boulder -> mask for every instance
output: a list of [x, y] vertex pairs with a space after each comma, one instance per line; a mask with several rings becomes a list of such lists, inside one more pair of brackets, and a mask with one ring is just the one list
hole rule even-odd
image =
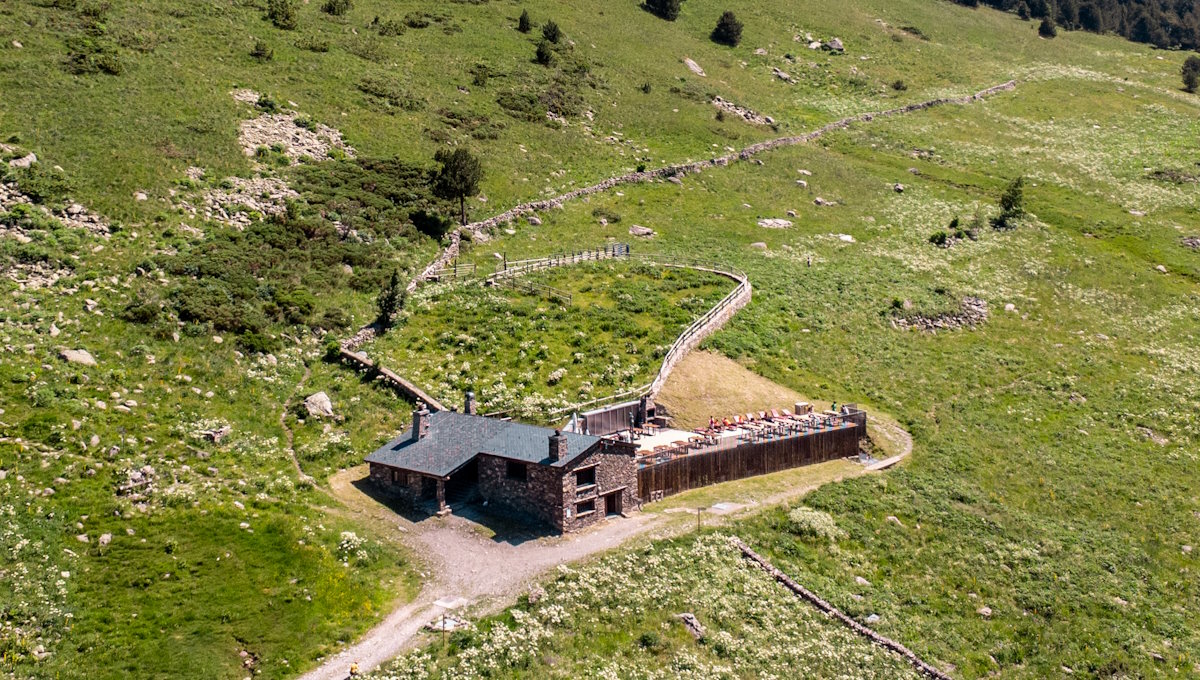
[[790, 220], [775, 218], [767, 218], [765, 219], [760, 219], [757, 223], [760, 227], [776, 229], [781, 228], [787, 228], [792, 226], [792, 222]]
[[326, 393], [322, 391], [311, 395], [305, 399], [304, 405], [309, 415], [315, 417], [331, 417], [334, 415], [332, 402]]
[[528, 224], [535, 226], [540, 226], [543, 222], [537, 217], [532, 215], [527, 218]]
[[60, 351], [59, 358], [70, 363], [75, 363], [87, 366], [96, 366], [97, 363], [93, 356], [86, 350], [82, 349], [65, 349]]
[[827, 47], [831, 50], [837, 52], [842, 52], [845, 50], [844, 46], [842, 42], [839, 38], [833, 38], [827, 43]]
[[38, 161], [37, 156], [31, 153], [21, 158], [14, 159], [9, 161], [9, 166], [15, 168], [29, 168]]
[[632, 235], [642, 237], [651, 237], [655, 235], [655, 232], [650, 228], [635, 224], [629, 228], [629, 233]]
[[767, 244], [764, 242], [756, 242], [751, 244], [750, 243], [750, 247], [758, 249], [763, 249], [764, 251], [767, 247]]

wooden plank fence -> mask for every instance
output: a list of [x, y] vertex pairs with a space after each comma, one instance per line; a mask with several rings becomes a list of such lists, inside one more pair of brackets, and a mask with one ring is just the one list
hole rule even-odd
[[825, 430], [792, 437], [745, 442], [731, 448], [682, 456], [638, 470], [638, 494], [641, 502], [649, 502], [691, 489], [857, 455], [860, 437], [865, 436], [865, 412], [863, 415], [864, 424]]

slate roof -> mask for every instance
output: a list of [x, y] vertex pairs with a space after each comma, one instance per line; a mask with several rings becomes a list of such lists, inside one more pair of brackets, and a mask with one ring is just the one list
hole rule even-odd
[[481, 453], [537, 464], [563, 468], [572, 460], [601, 441], [601, 437], [565, 432], [568, 454], [565, 459], [553, 462], [549, 458], [549, 437], [554, 433], [553, 429], [450, 411], [438, 411], [429, 415], [428, 434], [418, 441], [412, 441], [410, 429], [366, 457], [366, 461], [440, 477], [446, 477]]

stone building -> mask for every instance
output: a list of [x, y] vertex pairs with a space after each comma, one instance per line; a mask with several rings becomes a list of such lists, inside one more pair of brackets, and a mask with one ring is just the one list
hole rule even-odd
[[637, 476], [634, 445], [626, 442], [484, 417], [475, 414], [473, 395], [468, 395], [465, 412], [445, 411], [431, 412], [422, 405], [414, 412], [411, 429], [366, 457], [373, 483], [415, 507], [429, 503], [437, 514], [449, 513], [449, 502], [477, 496], [493, 506], [539, 520], [560, 531], [574, 531], [609, 516], [621, 515], [637, 507]]

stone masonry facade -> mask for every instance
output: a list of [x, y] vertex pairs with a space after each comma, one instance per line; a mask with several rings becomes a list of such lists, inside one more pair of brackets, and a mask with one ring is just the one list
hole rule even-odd
[[[562, 478], [562, 495], [561, 512], [564, 516], [563, 530], [569, 532], [591, 525], [605, 518], [607, 513], [606, 496], [615, 496], [617, 502], [616, 511], [623, 514], [638, 509], [637, 474], [633, 447], [614, 443], [589, 454], [566, 470]], [[579, 484], [580, 473], [594, 468], [594, 484]], [[590, 501], [594, 503], [594, 511], [580, 514], [579, 506]]]
[[435, 490], [433, 486], [435, 480], [416, 473], [394, 468], [376, 463], [370, 463], [369, 470], [369, 477], [376, 487], [393, 496], [398, 498], [411, 507], [415, 507], [423, 498], [430, 498]]
[[[625, 513], [637, 508], [637, 479], [633, 448], [617, 443], [607, 442], [568, 466], [558, 467], [513, 461], [484, 453], [479, 456], [479, 494], [490, 504], [514, 513], [533, 517], [560, 531], [571, 533], [606, 517], [606, 495], [616, 495], [617, 511]], [[525, 479], [514, 478], [510, 472], [511, 466], [524, 466]], [[581, 505], [585, 506], [590, 500], [594, 505], [590, 511], [579, 512]], [[581, 471], [584, 479], [594, 478], [594, 483], [579, 484]]]

